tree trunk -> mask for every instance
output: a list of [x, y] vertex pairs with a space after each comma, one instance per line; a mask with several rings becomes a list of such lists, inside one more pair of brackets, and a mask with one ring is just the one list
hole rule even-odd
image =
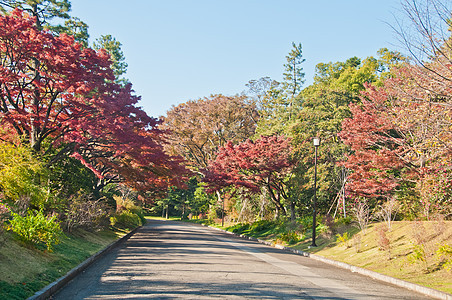
[[287, 213], [284, 206], [281, 203], [280, 197], [280, 193], [279, 192], [275, 195], [270, 185], [267, 185], [267, 188], [270, 195], [270, 197], [275, 204], [276, 206], [277, 212], [277, 216], [275, 217], [279, 217], [281, 213], [285, 217], [287, 214]]

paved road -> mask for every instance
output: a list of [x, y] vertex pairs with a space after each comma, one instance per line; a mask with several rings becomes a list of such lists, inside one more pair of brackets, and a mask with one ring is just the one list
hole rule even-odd
[[123, 244], [104, 256], [62, 289], [53, 299], [172, 299], [176, 298], [193, 299], [210, 299], [214, 298], [233, 299], [409, 299], [429, 299], [421, 295], [396, 287], [298, 255], [288, 253], [250, 241], [244, 240], [204, 227], [177, 222], [151, 221]]

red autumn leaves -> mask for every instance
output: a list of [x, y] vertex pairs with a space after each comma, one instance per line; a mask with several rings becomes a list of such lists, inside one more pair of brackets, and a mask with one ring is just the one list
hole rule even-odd
[[157, 128], [159, 123], [157, 119], [148, 116], [137, 104], [139, 97], [134, 95], [130, 85], [124, 87], [115, 83], [109, 56], [102, 50], [97, 52], [89, 48], [84, 48], [70, 36], [63, 34], [56, 36], [48, 32], [38, 30], [35, 26], [35, 20], [19, 10], [15, 10], [10, 15], [0, 16], [0, 116], [2, 126], [1, 139], [8, 140], [12, 135], [19, 136], [37, 152], [45, 153], [64, 152], [78, 158], [98, 175], [100, 179], [120, 180], [141, 189], [152, 187], [163, 187], [176, 182], [175, 177], [186, 173], [178, 158], [167, 155], [163, 150], [163, 132]]

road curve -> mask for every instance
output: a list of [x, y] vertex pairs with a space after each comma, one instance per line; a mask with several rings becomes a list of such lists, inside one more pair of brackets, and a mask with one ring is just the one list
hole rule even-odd
[[430, 299], [423, 295], [371, 279], [367, 277], [298, 255], [289, 253], [251, 241], [241, 239], [201, 226], [178, 222], [151, 220], [129, 239], [94, 263], [51, 298], [53, 299], [173, 299], [177, 298], [190, 299], [344, 299]]

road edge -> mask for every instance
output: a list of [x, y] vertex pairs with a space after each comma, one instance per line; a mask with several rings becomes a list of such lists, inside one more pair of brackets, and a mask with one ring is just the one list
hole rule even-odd
[[344, 269], [346, 269], [352, 272], [367, 276], [376, 280], [392, 284], [396, 286], [417, 292], [435, 299], [448, 300], [452, 300], [452, 295], [441, 291], [416, 284], [376, 272], [342, 262], [337, 261], [315, 254], [295, 249], [263, 240], [241, 234], [238, 234], [208, 225], [202, 224], [200, 225], [219, 231], [238, 237], [249, 240], [258, 242], [265, 245], [297, 254], [335, 266]]
[[135, 234], [138, 229], [143, 226], [139, 226], [128, 233], [122, 237], [114, 241], [104, 248], [100, 250], [74, 268], [69, 271], [63, 276], [46, 286], [42, 289], [38, 291], [32, 296], [26, 299], [29, 300], [42, 300], [50, 298], [54, 294], [65, 285], [83, 271], [90, 265], [105, 254], [126, 240], [134, 234]]

